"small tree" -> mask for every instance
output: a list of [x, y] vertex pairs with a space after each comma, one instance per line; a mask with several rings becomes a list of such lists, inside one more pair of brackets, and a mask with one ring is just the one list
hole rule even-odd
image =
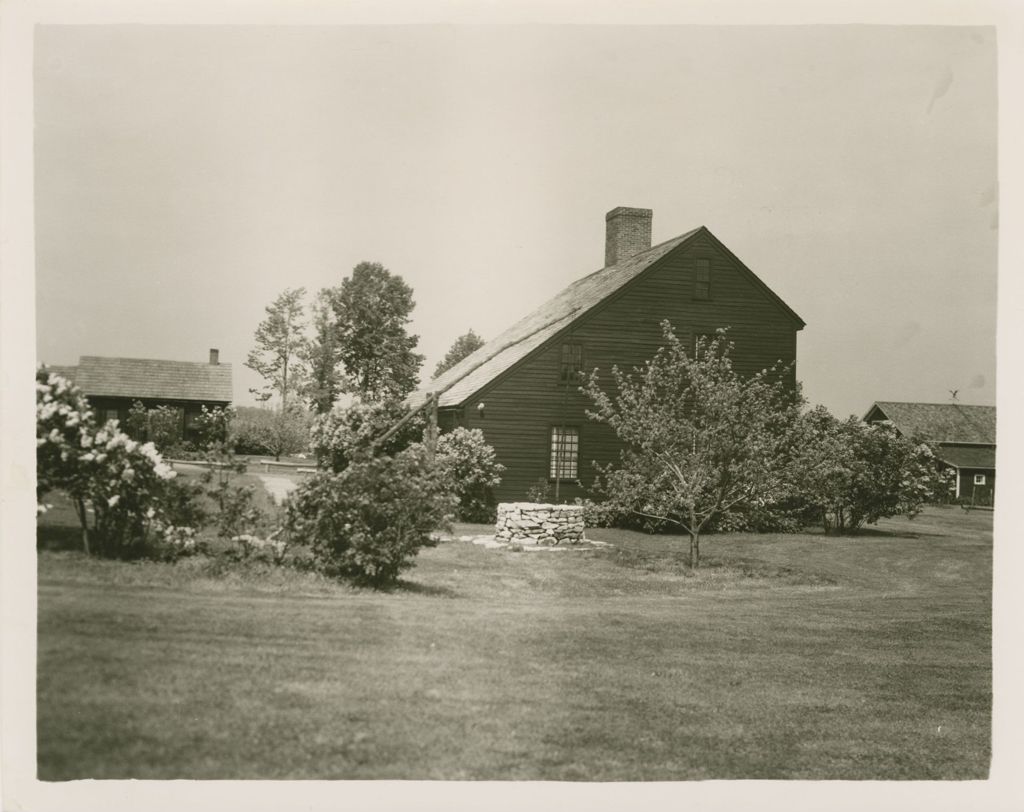
[[484, 341], [471, 329], [467, 333], [457, 338], [442, 360], [436, 366], [433, 377], [436, 378], [484, 345]]
[[787, 464], [793, 426], [798, 414], [799, 396], [785, 385], [781, 369], [773, 368], [745, 378], [733, 369], [724, 329], [712, 341], [699, 337], [694, 353], [690, 356], [667, 320], [662, 324], [665, 344], [645, 366], [628, 375], [613, 367], [616, 395], [607, 394], [599, 385], [598, 370], [593, 371], [585, 390], [596, 408], [587, 416], [609, 425], [626, 446], [619, 467], [608, 466], [601, 471], [601, 484], [612, 510], [629, 512], [679, 526], [690, 535], [690, 567], [698, 567], [700, 534], [712, 518], [737, 506], [763, 504], [785, 493]]
[[457, 516], [461, 521], [474, 522], [491, 522], [495, 520], [496, 504], [493, 490], [500, 482], [505, 467], [497, 462], [494, 449], [486, 443], [482, 432], [478, 429], [468, 429], [459, 427], [440, 436], [437, 445], [437, 460], [443, 480], [452, 490], [458, 500]]
[[282, 410], [287, 410], [289, 403], [289, 396], [302, 387], [303, 372], [300, 360], [306, 352], [305, 345], [302, 298], [305, 294], [305, 288], [286, 289], [266, 309], [267, 316], [259, 325], [255, 334], [256, 346], [249, 354], [245, 365], [262, 376], [267, 381], [263, 388], [249, 390], [261, 401], [269, 400], [275, 393], [279, 396]]
[[408, 334], [407, 327], [414, 304], [411, 288], [398, 276], [392, 274], [379, 263], [362, 262], [353, 269], [352, 276], [343, 280], [340, 286], [329, 292], [336, 328], [336, 347], [345, 377], [346, 388], [369, 401], [400, 399], [415, 389], [423, 356], [414, 351], [419, 338]]

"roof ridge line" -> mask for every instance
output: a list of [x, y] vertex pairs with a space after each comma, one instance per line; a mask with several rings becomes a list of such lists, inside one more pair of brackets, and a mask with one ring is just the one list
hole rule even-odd
[[484, 357], [478, 362], [468, 367], [464, 372], [440, 389], [434, 390], [425, 387], [418, 391], [428, 392], [438, 396], [449, 390], [481, 366], [508, 349], [519, 344], [551, 326], [568, 318], [574, 317], [580, 308], [576, 306], [568, 313], [548, 321], [527, 334], [512, 341], [500, 345], [489, 354]]

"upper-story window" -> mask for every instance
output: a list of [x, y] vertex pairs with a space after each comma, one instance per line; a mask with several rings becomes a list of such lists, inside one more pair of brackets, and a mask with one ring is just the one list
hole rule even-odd
[[710, 260], [706, 258], [697, 258], [695, 262], [694, 284], [693, 295], [694, 299], [705, 300], [710, 299], [711, 271]]
[[578, 384], [583, 383], [583, 346], [579, 343], [564, 343], [562, 347], [559, 379], [561, 383]]

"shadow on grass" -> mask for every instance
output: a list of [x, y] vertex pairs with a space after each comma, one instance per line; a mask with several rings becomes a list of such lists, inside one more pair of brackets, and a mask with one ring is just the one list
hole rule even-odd
[[429, 585], [403, 579], [399, 579], [398, 581], [391, 585], [384, 587], [380, 587], [376, 590], [385, 593], [405, 593], [435, 597], [452, 598], [456, 598], [461, 597], [460, 593], [448, 587], [442, 586]]
[[821, 532], [820, 537], [822, 541], [864, 538], [896, 538], [917, 539], [925, 537], [940, 537], [941, 533], [918, 532], [887, 530], [875, 527], [861, 527], [854, 530], [846, 530], [842, 532]]
[[37, 529], [37, 550], [56, 551], [81, 551], [83, 547], [82, 537], [80, 528], [63, 525], [39, 525]]

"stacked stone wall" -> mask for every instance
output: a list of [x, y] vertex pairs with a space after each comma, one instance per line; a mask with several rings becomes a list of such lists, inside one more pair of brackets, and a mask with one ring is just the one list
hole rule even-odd
[[584, 539], [584, 518], [582, 505], [560, 505], [518, 502], [498, 504], [495, 538], [500, 541], [541, 544], [546, 545], [581, 543]]

